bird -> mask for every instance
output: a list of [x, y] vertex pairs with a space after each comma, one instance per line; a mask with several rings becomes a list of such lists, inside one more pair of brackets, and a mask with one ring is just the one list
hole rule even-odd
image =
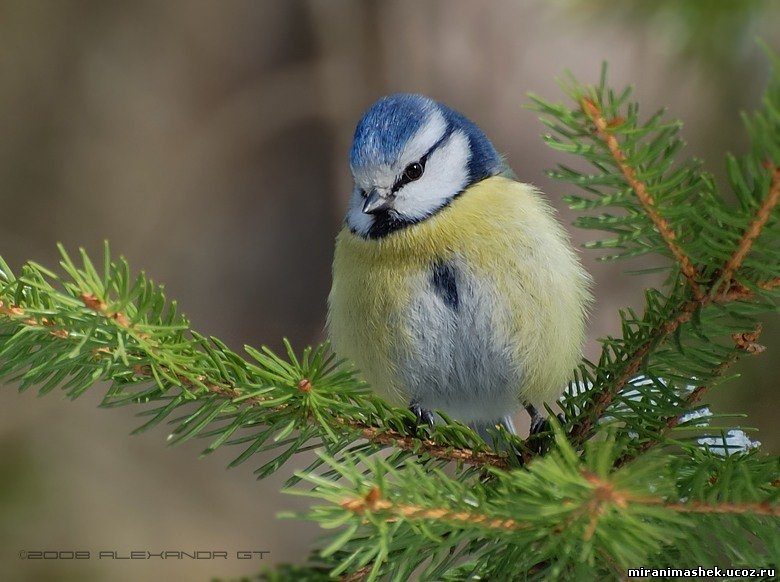
[[343, 227], [336, 236], [331, 289], [328, 298], [327, 328], [333, 351], [353, 363], [363, 380], [390, 405], [411, 409], [418, 424], [442, 422], [437, 410], [472, 427], [484, 439], [499, 424], [515, 433], [512, 418], [523, 406], [531, 417], [531, 434], [548, 427], [542, 406], [558, 398], [581, 358], [587, 315], [591, 300], [591, 280], [549, 203], [534, 186], [520, 182], [483, 131], [464, 115], [438, 101], [419, 94], [398, 93], [379, 98], [357, 123], [348, 157], [353, 183]]

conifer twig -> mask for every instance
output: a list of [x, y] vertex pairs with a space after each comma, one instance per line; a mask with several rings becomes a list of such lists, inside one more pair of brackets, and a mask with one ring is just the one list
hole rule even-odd
[[490, 529], [509, 531], [531, 528], [531, 524], [519, 522], [511, 518], [496, 518], [473, 512], [461, 511], [454, 511], [444, 508], [434, 508], [411, 504], [397, 504], [387, 499], [383, 499], [378, 488], [374, 487], [364, 496], [347, 498], [340, 503], [341, 507], [357, 514], [361, 514], [367, 511], [372, 512], [387, 512], [391, 514], [386, 521], [391, 522], [401, 518], [408, 519], [418, 519], [442, 521], [465, 524], [476, 525]]
[[[648, 334], [650, 338], [635, 350], [627, 360], [622, 372], [609, 389], [605, 389], [598, 393], [588, 408], [589, 414], [571, 430], [570, 435], [575, 446], [587, 440], [592, 433], [595, 420], [603, 414], [616, 396], [639, 371], [644, 360], [650, 353], [653, 347], [660, 345], [684, 323], [690, 320], [695, 310], [711, 303], [725, 303], [733, 301], [749, 300], [753, 295], [752, 291], [740, 284], [733, 282], [733, 275], [749, 252], [753, 242], [760, 234], [780, 198], [780, 168], [768, 166], [773, 171], [771, 186], [754, 219], [743, 235], [739, 245], [725, 266], [720, 280], [724, 282], [716, 293], [710, 294], [714, 289], [714, 283], [707, 288], [704, 294], [698, 286], [694, 290], [694, 298], [683, 304], [673, 317]], [[629, 182], [635, 174], [620, 150], [615, 137], [607, 132], [607, 124], [595, 103], [588, 99], [582, 99], [582, 106], [594, 122]], [[780, 285], [780, 277], [757, 284], [760, 289], [770, 290]], [[640, 190], [646, 193], [643, 183], [635, 180], [632, 185], [641, 201]], [[681, 259], [681, 269], [685, 272], [690, 260], [683, 254]], [[665, 221], [660, 224], [653, 219], [662, 234]], [[674, 232], [665, 225], [666, 230], [673, 237], [669, 241], [674, 242]], [[652, 197], [648, 215], [653, 218]], [[692, 274], [698, 271], [691, 265]]]
[[341, 582], [359, 582], [367, 578], [373, 569], [375, 564], [372, 562], [365, 566], [364, 566], [352, 573], [344, 575], [340, 579]]
[[629, 163], [626, 155], [622, 150], [616, 137], [609, 131], [610, 122], [605, 119], [599, 106], [590, 98], [584, 97], [580, 100], [582, 109], [595, 125], [598, 137], [605, 143], [621, 172], [641, 203], [645, 211], [657, 229], [662, 238], [677, 261], [688, 282], [694, 296], [697, 300], [702, 297], [702, 292], [697, 281], [698, 272], [691, 260], [679, 246], [676, 241], [676, 234], [665, 218], [658, 211], [655, 201], [646, 184], [637, 178], [636, 170]]
[[778, 277], [773, 279], [758, 283], [758, 287], [765, 290], [770, 290], [776, 287], [780, 286], [780, 277]]
[[[698, 300], [689, 300], [680, 307], [672, 318], [656, 328], [649, 333], [649, 339], [637, 348], [626, 361], [622, 373], [611, 385], [597, 393], [588, 407], [589, 414], [569, 432], [569, 436], [573, 445], [577, 446], [589, 438], [595, 426], [594, 421], [602, 416], [617, 395], [638, 373], [645, 358], [649, 355], [653, 348], [663, 343], [682, 325], [690, 320], [697, 308], [706, 306], [711, 303], [723, 303], [750, 299], [753, 295], [749, 288], [741, 288], [724, 290], [713, 295], [705, 295]], [[749, 336], [743, 340], [756, 342], [760, 328], [751, 341]], [[728, 361], [726, 368], [734, 362]], [[735, 343], [740, 342], [735, 337]], [[764, 350], [758, 349], [758, 353]], [[751, 353], [757, 353], [747, 349]]]
[[[757, 343], [759, 337], [763, 327], [759, 323], [754, 331], [732, 335], [737, 348], [713, 370], [713, 379], [722, 376], [739, 358], [740, 352], [757, 355], [763, 352], [764, 348]], [[633, 450], [620, 457], [615, 463], [615, 467], [621, 467], [662, 442], [664, 437], [681, 422], [682, 415], [676, 414], [666, 418], [664, 425], [657, 432], [654, 437], [643, 442]], [[702, 384], [693, 389], [686, 398], [684, 408], [689, 409], [700, 401], [706, 393], [712, 386], [712, 384]]]
[[491, 450], [477, 451], [466, 448], [455, 448], [451, 446], [441, 445], [427, 439], [420, 439], [403, 435], [395, 431], [382, 429], [353, 421], [342, 421], [343, 424], [360, 432], [361, 436], [371, 442], [404, 450], [423, 450], [432, 457], [457, 461], [461, 461], [474, 466], [490, 466], [507, 470], [510, 466], [506, 455], [497, 453]]
[[[359, 433], [361, 437], [378, 445], [405, 450], [413, 450], [426, 453], [432, 457], [462, 462], [475, 466], [491, 466], [504, 469], [509, 468], [509, 461], [506, 455], [487, 450], [481, 451], [468, 448], [460, 448], [439, 444], [431, 440], [408, 436], [390, 429], [381, 428], [354, 420], [335, 417], [334, 422], [339, 424], [333, 428], [344, 428]], [[130, 331], [144, 335], [135, 328], [123, 312], [110, 312], [105, 303], [90, 294], [82, 293], [81, 298], [85, 306], [101, 316]], [[197, 379], [208, 392], [230, 400], [240, 398], [243, 394], [236, 385], [219, 382], [198, 374]], [[15, 305], [7, 306], [0, 300], [0, 315], [13, 319], [18, 324], [28, 326], [53, 325], [49, 320], [44, 322], [28, 315], [24, 309]], [[176, 370], [167, 370], [169, 376], [174, 377], [186, 388], [193, 389], [199, 386], [188, 377], [184, 368]], [[135, 375], [153, 379], [154, 375], [150, 367], [137, 365], [132, 368]], [[245, 406], [259, 406], [267, 399], [262, 396], [253, 396], [242, 401]], [[302, 391], [311, 391], [313, 387], [309, 379], [303, 377], [298, 384], [298, 389]], [[49, 333], [61, 340], [67, 340], [69, 336], [66, 330], [54, 329]], [[110, 357], [111, 352], [102, 348], [98, 356]], [[286, 408], [286, 403], [273, 407], [280, 411]]]
[[678, 502], [668, 502], [658, 498], [643, 498], [640, 502], [650, 505], [659, 505], [665, 508], [681, 513], [716, 514], [749, 514], [773, 517], [780, 517], [780, 506], [771, 504], [767, 502], [755, 503], [740, 503], [722, 502], [711, 504], [695, 501], [689, 501], [684, 503]]
[[724, 286], [728, 287], [737, 271], [750, 251], [755, 240], [760, 234], [764, 226], [768, 221], [772, 211], [777, 205], [780, 198], [780, 169], [769, 162], [764, 165], [771, 173], [770, 187], [757, 212], [754, 219], [745, 231], [735, 251], [723, 267], [721, 277]]
[[[698, 501], [670, 501], [659, 496], [643, 496], [618, 488], [610, 481], [599, 477], [584, 469], [581, 474], [592, 489], [592, 494], [581, 500], [579, 506], [572, 506], [573, 513], [565, 519], [568, 525], [577, 520], [587, 516], [588, 522], [584, 533], [586, 541], [593, 536], [599, 520], [609, 505], [624, 511], [632, 505], [647, 505], [660, 506], [679, 513], [719, 514], [751, 514], [775, 517], [780, 517], [780, 506], [766, 502], [756, 503], [749, 502], [739, 503], [728, 502], [706, 503]], [[385, 523], [391, 523], [403, 519], [411, 520], [442, 521], [464, 527], [476, 525], [488, 529], [508, 532], [532, 528], [534, 523], [518, 521], [512, 518], [492, 517], [476, 511], [453, 510], [442, 507], [428, 507], [416, 504], [398, 503], [383, 497], [378, 487], [372, 487], [367, 494], [345, 498], [339, 504], [342, 508], [359, 515], [369, 512], [386, 514]]]

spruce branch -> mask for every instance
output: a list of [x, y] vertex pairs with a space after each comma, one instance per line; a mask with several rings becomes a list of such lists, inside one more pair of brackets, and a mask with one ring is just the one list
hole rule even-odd
[[[675, 428], [680, 424], [682, 417], [680, 414], [674, 414], [666, 417], [664, 424], [658, 431], [656, 436], [645, 441], [631, 451], [626, 453], [616, 461], [616, 469], [632, 461], [652, 448], [662, 443], [669, 432]], [[690, 409], [702, 399], [705, 394], [713, 385], [709, 384], [707, 385], [700, 385], [691, 391], [685, 401], [685, 408]], [[714, 369], [713, 376], [718, 377], [723, 376], [728, 369], [738, 360], [736, 349]], [[754, 342], [760, 333], [760, 325], [755, 334], [750, 335], [750, 341]], [[746, 334], [741, 334], [745, 342], [745, 346], [752, 345], [747, 343]], [[740, 348], [741, 349], [748, 350], [748, 347]]]
[[656, 499], [646, 499], [644, 502], [651, 505], [660, 505], [667, 509], [682, 513], [715, 514], [749, 514], [776, 517], [780, 517], [780, 507], [765, 502], [759, 503], [726, 503], [708, 504], [699, 502], [677, 503], [671, 503]]
[[500, 453], [489, 450], [474, 450], [467, 448], [456, 448], [438, 443], [429, 439], [421, 439], [404, 435], [397, 431], [391, 430], [384, 430], [377, 427], [340, 419], [344, 425], [359, 431], [362, 437], [376, 444], [393, 448], [418, 452], [423, 452], [431, 457], [454, 461], [461, 461], [476, 467], [485, 467], [489, 466], [507, 470], [512, 465], [506, 453]]
[[[581, 368], [564, 406], [570, 437], [575, 446], [581, 446], [606, 422], [623, 421], [626, 435], [637, 432], [641, 437], [621, 460], [621, 464], [666, 441], [666, 435], [678, 424], [681, 413], [693, 406], [742, 354], [764, 351], [744, 330], [746, 321], [758, 324], [757, 316], [775, 310], [780, 256], [774, 243], [779, 234], [776, 212], [780, 188], [780, 173], [775, 160], [779, 159], [777, 101], [780, 96], [780, 83], [775, 75], [765, 98], [766, 108], [745, 121], [755, 147], [745, 158], [728, 158], [732, 185], [743, 207], [737, 213], [716, 193], [713, 179], [695, 162], [674, 162], [684, 143], [677, 136], [681, 124], [663, 121], [663, 111], [642, 122], [637, 105], [628, 102], [630, 89], [617, 94], [607, 87], [605, 70], [599, 85], [585, 88], [572, 79], [565, 88], [576, 106], [573, 110], [532, 95], [533, 108], [546, 116], [541, 119], [553, 132], [544, 138], [555, 149], [578, 155], [597, 170], [593, 175], [561, 165], [550, 175], [583, 188], [585, 195], [571, 195], [566, 200], [576, 210], [601, 210], [603, 214], [578, 218], [578, 226], [615, 233], [616, 238], [596, 241], [590, 247], [623, 249], [603, 260], [633, 257], [640, 254], [666, 252], [672, 259], [667, 293], [651, 292], [642, 318], [629, 311], [622, 316], [623, 338], [606, 338], [599, 364]], [[722, 345], [722, 338], [731, 338], [736, 349]], [[647, 387], [636, 381], [643, 377], [653, 379]], [[623, 214], [606, 213], [612, 207]], [[687, 394], [687, 386], [698, 386]], [[575, 386], [588, 386], [584, 392]]]
[[[104, 259], [105, 273], [99, 274], [82, 250], [83, 268], [78, 268], [62, 247], [62, 264], [71, 281], [61, 282], [57, 275], [35, 264], [26, 265], [23, 278], [15, 278], [6, 264], [0, 263], [6, 284], [0, 287], [0, 375], [23, 380], [23, 388], [34, 379], [43, 383], [45, 393], [85, 363], [98, 368], [93, 376], [80, 377], [77, 387], [65, 385], [74, 399], [99, 378], [113, 382], [103, 406], [160, 401], [166, 404], [151, 411], [153, 418], [137, 430], [147, 430], [189, 402], [203, 403], [194, 416], [184, 418], [171, 435], [175, 443], [200, 434], [217, 437], [205, 452], [211, 452], [223, 444], [252, 442], [245, 437], [231, 439], [232, 434], [258, 425], [258, 418], [274, 421], [234, 463], [243, 462], [249, 455], [283, 443], [295, 445], [276, 459], [282, 462], [299, 448], [343, 445], [365, 439], [376, 452], [386, 447], [431, 459], [460, 461], [474, 466], [490, 465], [508, 468], [512, 463], [507, 454], [494, 452], [462, 425], [453, 439], [452, 429], [416, 429], [408, 418], [400, 418], [337, 365], [321, 345], [314, 353], [317, 366], [298, 361], [288, 344], [288, 363], [266, 349], [259, 351], [247, 348], [256, 363], [249, 362], [212, 337], [211, 341], [193, 332], [191, 339], [184, 333], [190, 326], [184, 319], [153, 323], [143, 316], [143, 305], [150, 300], [160, 312], [165, 304], [163, 294], [142, 276], [131, 286], [124, 261], [112, 262], [107, 246]], [[25, 371], [25, 367], [40, 349], [69, 357], [41, 359]], [[345, 387], [344, 399], [328, 400], [331, 376], [337, 380], [335, 388]], [[123, 393], [127, 386], [152, 382], [152, 387], [133, 396]], [[303, 441], [283, 439], [296, 430], [305, 432]], [[260, 471], [276, 470], [281, 465], [271, 462]], [[91, 330], [86, 336], [80, 327]], [[14, 350], [22, 342], [25, 349]], [[315, 402], [324, 398], [324, 405]]]
[[655, 200], [649, 191], [647, 185], [637, 177], [637, 171], [629, 161], [626, 154], [621, 148], [617, 139], [610, 129], [623, 123], [620, 117], [609, 120], [605, 119], [602, 110], [592, 98], [582, 97], [580, 102], [582, 109], [587, 115], [595, 126], [597, 135], [605, 144], [625, 179], [641, 203], [644, 210], [652, 221], [667, 246], [679, 264], [696, 299], [701, 299], [702, 292], [697, 281], [698, 273], [691, 260], [676, 242], [676, 234], [667, 221], [658, 211]]
[[510, 518], [496, 518], [473, 512], [463, 511], [453, 511], [446, 508], [436, 508], [410, 504], [395, 504], [389, 500], [381, 498], [381, 493], [378, 487], [372, 487], [366, 495], [358, 497], [349, 497], [340, 502], [341, 507], [359, 515], [369, 512], [382, 514], [385, 522], [394, 522], [400, 519], [415, 520], [430, 520], [441, 521], [453, 524], [469, 524], [495, 530], [506, 530], [511, 531], [524, 528], [533, 527], [531, 523], [520, 523]]
[[[760, 235], [764, 227], [769, 220], [772, 212], [777, 205], [780, 198], [780, 169], [770, 162], [766, 162], [764, 166], [772, 176], [768, 192], [761, 204], [754, 219], [744, 233], [735, 251], [723, 267], [720, 278], [726, 287], [730, 287], [734, 274], [738, 271], [749, 252], [755, 239]], [[759, 283], [759, 285], [770, 286], [777, 285], [777, 278], [773, 281]]]
[[[630, 504], [656, 506], [682, 513], [721, 514], [751, 514], [776, 517], [780, 517], [780, 507], [767, 502], [755, 503], [738, 503], [726, 502], [714, 503], [670, 501], [660, 496], [637, 495], [625, 490], [617, 488], [612, 480], [603, 479], [589, 470], [583, 468], [579, 474], [585, 482], [591, 486], [591, 495], [565, 520], [568, 524], [586, 515], [588, 524], [584, 532], [584, 540], [592, 538], [600, 517], [610, 508], [627, 509]], [[474, 511], [460, 511], [449, 508], [396, 502], [382, 497], [379, 486], [372, 486], [365, 495], [347, 497], [338, 503], [341, 507], [359, 516], [369, 513], [377, 515], [386, 523], [393, 523], [402, 520], [429, 522], [434, 521], [456, 527], [477, 526], [491, 530], [508, 532], [535, 527], [532, 522], [520, 522], [511, 518], [497, 517]]]
[[[475, 481], [457, 473], [452, 475], [435, 472], [436, 480], [426, 479], [424, 470], [414, 463], [396, 468], [381, 460], [360, 455], [326, 460], [340, 478], [336, 480], [309, 474], [300, 476], [313, 485], [313, 489], [291, 491], [327, 502], [313, 507], [307, 517], [322, 522], [346, 525], [346, 529], [335, 536], [320, 557], [330, 560], [335, 575], [348, 570], [353, 578], [375, 580], [390, 572], [407, 574], [424, 566], [423, 579], [442, 579], [437, 574], [454, 560], [469, 560], [466, 572], [485, 577], [503, 572], [506, 580], [536, 572], [571, 578], [580, 559], [594, 568], [596, 559], [614, 575], [640, 563], [662, 563], [667, 549], [699, 529], [702, 519], [746, 519], [737, 533], [750, 530], [761, 540], [770, 541], [780, 513], [776, 492], [764, 484], [773, 467], [756, 459], [760, 470], [737, 477], [750, 494], [738, 501], [727, 494], [715, 499], [711, 495], [722, 486], [714, 479], [703, 487], [675, 489], [676, 473], [691, 474], [661, 457], [646, 458], [646, 463], [612, 469], [621, 448], [613, 439], [590, 444], [580, 457], [557, 427], [553, 451], [523, 469], [506, 470], [488, 469], [492, 479]], [[710, 465], [720, 468], [733, 460], [700, 452]], [[704, 465], [699, 459], [684, 459], [697, 467]], [[747, 465], [756, 457], [746, 457], [743, 461]]]
[[[581, 421], [574, 425], [570, 432], [570, 438], [576, 447], [581, 444], [594, 434], [597, 419], [603, 416], [613, 402], [616, 395], [626, 388], [630, 380], [638, 375], [646, 359], [653, 350], [665, 342], [684, 324], [690, 321], [699, 309], [713, 303], [725, 304], [734, 301], [747, 301], [754, 296], [749, 290], [742, 288], [737, 290], [731, 289], [713, 294], [708, 293], [697, 299], [692, 299], [681, 305], [673, 317], [648, 333], [648, 339], [634, 350], [623, 363], [620, 376], [597, 393], [591, 401], [586, 412]], [[738, 358], [738, 352], [733, 352], [727, 359], [713, 369], [714, 377], [722, 375]], [[706, 388], [702, 388], [694, 397], [689, 397], [688, 405], [694, 404]]]
[[312, 488], [289, 491], [321, 500], [306, 516], [335, 532], [306, 567], [281, 567], [269, 579], [405, 580], [414, 574], [432, 580], [547, 578], [582, 579], [625, 578], [628, 566], [663, 566], [695, 557], [699, 564], [757, 565], [780, 562], [780, 548], [775, 542], [780, 508], [779, 461], [748, 447], [724, 456], [702, 444], [721, 428], [712, 424], [726, 415], [685, 419], [682, 414], [702, 412], [701, 402], [744, 354], [760, 355], [760, 320], [776, 310], [780, 280], [780, 219], [780, 77], [774, 73], [763, 109], [745, 120], [753, 147], [748, 155], [726, 159], [737, 208], [728, 205], [698, 161], [680, 161], [679, 122], [665, 122], [661, 112], [643, 121], [627, 90], [617, 95], [603, 80], [593, 88], [570, 82], [571, 108], [533, 98], [551, 132], [545, 140], [556, 149], [578, 155], [595, 169], [590, 174], [562, 166], [552, 174], [579, 187], [584, 193], [566, 198], [575, 209], [592, 213], [578, 218], [577, 225], [608, 233], [588, 246], [613, 252], [605, 261], [647, 254], [662, 256], [669, 279], [661, 289], [647, 289], [645, 311], [621, 310], [621, 336], [604, 338], [600, 361], [580, 367], [562, 405], [566, 421], [563, 428], [551, 417], [550, 430], [525, 441], [497, 432], [501, 445], [492, 451], [473, 431], [458, 423], [418, 428], [410, 412], [389, 407], [358, 380], [355, 370], [322, 346], [297, 354], [287, 342], [283, 357], [263, 348], [237, 353], [218, 340], [197, 334], [162, 290], [141, 274], [133, 279], [125, 259], [113, 260], [106, 246], [101, 269], [83, 252], [78, 266], [62, 248], [61, 274], [29, 262], [17, 278], [0, 257], [0, 376], [45, 394], [58, 387], [74, 399], [100, 381], [109, 381], [102, 406], [138, 405], [145, 420], [136, 433], [166, 421], [172, 425], [172, 444], [199, 436], [210, 440], [204, 454], [226, 445], [243, 447], [232, 466], [269, 451], [271, 458], [255, 472], [264, 478], [300, 452], [317, 450], [317, 459], [287, 483], [308, 482]]

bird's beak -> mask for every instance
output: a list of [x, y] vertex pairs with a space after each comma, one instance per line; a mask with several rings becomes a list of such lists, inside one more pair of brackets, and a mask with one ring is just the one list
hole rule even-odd
[[374, 214], [386, 210], [391, 206], [393, 196], [389, 194], [384, 194], [376, 189], [372, 189], [365, 201], [363, 207], [363, 212], [367, 214]]

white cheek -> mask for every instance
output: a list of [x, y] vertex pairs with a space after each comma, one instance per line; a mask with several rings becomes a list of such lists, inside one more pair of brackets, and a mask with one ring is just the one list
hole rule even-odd
[[351, 230], [362, 236], [366, 237], [373, 223], [373, 216], [362, 211], [364, 200], [356, 190], [351, 195], [348, 207], [346, 220], [348, 225]]
[[[468, 174], [467, 167], [469, 156], [468, 138], [461, 131], [453, 133], [429, 158], [422, 178], [405, 186], [398, 191], [393, 207], [400, 217], [414, 220], [424, 218], [442, 206], [465, 186]], [[447, 129], [447, 122], [439, 111], [435, 111], [430, 118], [406, 145], [396, 167], [380, 166], [353, 169], [356, 188], [351, 195], [347, 211], [347, 223], [351, 230], [362, 236], [367, 236], [374, 222], [375, 217], [362, 211], [364, 201], [358, 189], [370, 190], [377, 187], [389, 189], [396, 181], [401, 171], [410, 163], [418, 160], [430, 150], [444, 135]]]
[[440, 208], [461, 191], [466, 185], [468, 177], [468, 166], [470, 151], [468, 139], [462, 131], [455, 131], [444, 144], [431, 154], [426, 164], [424, 174], [419, 180], [409, 183], [398, 191], [394, 207], [399, 214], [410, 219], [422, 219]]

